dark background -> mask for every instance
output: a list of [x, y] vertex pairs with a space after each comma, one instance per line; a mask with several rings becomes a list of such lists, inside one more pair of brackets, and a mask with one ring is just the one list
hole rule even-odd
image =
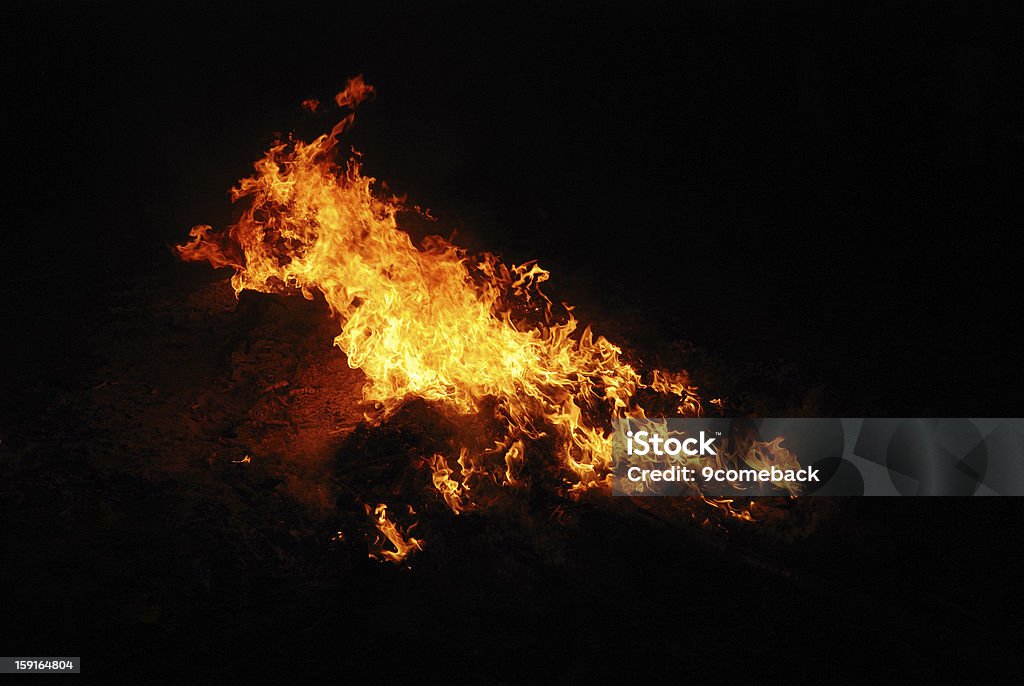
[[1013, 361], [1021, 326], [1017, 315], [1019, 195], [1024, 134], [1021, 103], [1020, 16], [990, 5], [936, 3], [901, 8], [867, 3], [594, 3], [547, 8], [525, 4], [351, 7], [349, 2], [317, 6], [137, 7], [75, 2], [33, 4], [13, 10], [6, 41], [8, 200], [15, 208], [3, 226], [6, 288], [67, 286], [100, 298], [106, 282], [173, 266], [168, 250], [197, 222], [222, 226], [232, 218], [226, 192], [280, 131], [314, 135], [333, 123], [333, 111], [313, 118], [298, 107], [309, 96], [327, 103], [348, 76], [362, 72], [380, 94], [361, 110], [350, 141], [366, 154], [368, 171], [440, 216], [439, 232], [459, 229], [461, 242], [520, 261], [537, 258], [570, 290], [652, 311], [670, 337], [686, 338], [738, 360], [791, 359], [835, 390], [847, 415], [1013, 416], [1021, 366]]
[[[554, 273], [552, 286], [600, 317], [639, 312], [659, 340], [687, 339], [722, 355], [724, 365], [789, 360], [810, 383], [825, 383], [835, 413], [850, 416], [1014, 416], [1020, 414], [1019, 217], [1024, 128], [1019, 13], [992, 4], [752, 3], [713, 2], [407, 7], [407, 3], [201, 6], [45, 2], [8, 4], [3, 11], [5, 209], [0, 237], [5, 363], [27, 377], [78, 355], [82, 332], [102, 329], [109, 295], [204, 270], [179, 263], [168, 250], [197, 222], [224, 226], [233, 217], [227, 191], [280, 132], [314, 136], [334, 123], [333, 112], [310, 116], [298, 104], [310, 96], [327, 103], [348, 77], [362, 72], [379, 94], [361, 108], [349, 140], [365, 154], [367, 170], [439, 217], [438, 231], [460, 230], [457, 242], [519, 261], [537, 258]], [[798, 674], [828, 673], [835, 656], [886, 675], [887, 659], [905, 673], [945, 673], [942, 656], [969, 655], [965, 670], [987, 663], [995, 674], [1019, 673], [989, 657], [1012, 661], [1018, 510], [1009, 498], [982, 505], [953, 501], [849, 504], [831, 543], [794, 552], [843, 587], [879, 577], [869, 596], [800, 587], [789, 598], [764, 585], [771, 620], [749, 640], [809, 647]], [[476, 642], [504, 586], [490, 579], [502, 560], [476, 561], [471, 551], [452, 564], [411, 576], [378, 571], [310, 573], [349, 590], [302, 596], [286, 585], [244, 586], [245, 621], [235, 626], [231, 593], [204, 618], [200, 637], [246, 640], [284, 674], [294, 653], [328, 650], [333, 632], [386, 664], [389, 625], [380, 613], [404, 618], [394, 642], [424, 663], [438, 658], [420, 640], [451, 607], [453, 591], [473, 590], [459, 600], [470, 623], [437, 635], [469, 647], [478, 679], [493, 678], [486, 660], [567, 681], [604, 674], [600, 669], [531, 658], [556, 644], [588, 661], [605, 657], [586, 629], [633, 632], [626, 645], [640, 650], [651, 627], [675, 627], [652, 644], [667, 651], [698, 633], [716, 648], [686, 663], [688, 672], [712, 673], [735, 656], [728, 632], [660, 610], [652, 624], [624, 607], [607, 614], [605, 587], [538, 573], [500, 608], [523, 607], [490, 636], [508, 652]], [[727, 561], [692, 562], [693, 549], [647, 528], [604, 548], [613, 525], [597, 519], [575, 556], [598, 577], [645, 581], [658, 590], [686, 577], [738, 585], [739, 601], [720, 610], [739, 625], [762, 578]], [[171, 665], [166, 637], [118, 625], [134, 643], [140, 673], [151, 658]], [[78, 638], [104, 621], [62, 617], [54, 634]], [[141, 518], [137, 540], [174, 541], [173, 524], [155, 536]], [[207, 668], [220, 662], [224, 645], [207, 643], [199, 662]], [[737, 665], [778, 664], [775, 656], [747, 651]], [[345, 602], [354, 603], [370, 633], [355, 631]], [[846, 632], [838, 644], [815, 628], [834, 623]], [[172, 633], [171, 648], [189, 647], [189, 626]], [[38, 511], [60, 511], [58, 499], [39, 496]], [[163, 495], [137, 491], [140, 512]], [[336, 560], [309, 557], [311, 565], [335, 570]], [[237, 562], [225, 561], [219, 572], [230, 582]], [[696, 615], [718, 618], [710, 599]], [[41, 616], [33, 630], [46, 636], [50, 620]], [[416, 662], [405, 662], [399, 673], [416, 677]], [[302, 622], [306, 610], [316, 617], [316, 633]], [[630, 663], [611, 671], [628, 679]]]

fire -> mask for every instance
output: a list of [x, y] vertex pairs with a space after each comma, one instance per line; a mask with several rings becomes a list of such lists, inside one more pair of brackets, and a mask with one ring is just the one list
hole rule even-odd
[[[466, 506], [465, 497], [469, 488], [462, 482], [451, 478], [453, 470], [449, 468], [445, 459], [442, 455], [436, 453], [429, 462], [432, 472], [432, 481], [435, 488], [442, 496], [447, 505], [455, 514], [459, 514], [465, 510]], [[469, 475], [464, 473], [463, 478]]]
[[[394, 563], [400, 563], [414, 550], [423, 550], [423, 543], [417, 539], [402, 533], [395, 524], [388, 517], [386, 504], [381, 503], [371, 510], [369, 505], [365, 505], [368, 516], [372, 512], [373, 520], [378, 530], [387, 542], [395, 549], [389, 550], [383, 547], [381, 539], [377, 541], [379, 553], [382, 558]], [[375, 556], [371, 552], [371, 557]]]
[[[275, 143], [255, 165], [255, 173], [232, 188], [232, 201], [248, 201], [238, 221], [222, 232], [205, 225], [193, 227], [190, 242], [177, 248], [181, 258], [234, 269], [232, 284], [237, 294], [245, 289], [271, 293], [300, 293], [310, 300], [319, 292], [328, 304], [341, 329], [333, 342], [368, 379], [362, 391], [374, 422], [386, 417], [413, 396], [441, 405], [452, 416], [476, 417], [486, 413], [501, 429], [484, 443], [454, 446], [451, 456], [436, 454], [428, 459], [434, 487], [454, 513], [482, 505], [475, 495], [486, 488], [523, 486], [535, 478], [527, 459], [531, 445], [543, 439], [554, 448], [556, 476], [569, 496], [610, 488], [611, 420], [645, 415], [634, 396], [642, 387], [677, 398], [681, 416], [700, 416], [703, 411], [697, 391], [685, 373], [655, 372], [651, 383], [643, 384], [640, 373], [623, 359], [620, 347], [580, 326], [568, 306], [556, 307], [540, 288], [550, 274], [535, 263], [508, 266], [491, 254], [473, 255], [440, 237], [429, 237], [418, 247], [396, 221], [403, 203], [374, 193], [375, 179], [364, 175], [356, 151], [343, 165], [336, 162], [339, 137], [354, 121], [354, 108], [375, 91], [358, 76], [334, 99], [348, 113], [331, 131], [307, 143], [293, 138]], [[374, 524], [396, 550], [381, 553], [397, 562], [422, 543], [404, 537], [388, 519], [385, 505], [374, 508]]]

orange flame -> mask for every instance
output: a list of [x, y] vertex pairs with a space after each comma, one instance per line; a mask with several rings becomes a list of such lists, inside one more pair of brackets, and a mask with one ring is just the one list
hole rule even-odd
[[[376, 554], [393, 563], [399, 563], [403, 560], [414, 550], [423, 550], [423, 542], [410, 536], [406, 537], [408, 532], [404, 535], [388, 517], [386, 504], [378, 504], [372, 511], [375, 525], [386, 541], [390, 543], [394, 550], [384, 549], [382, 540], [378, 540]], [[368, 516], [371, 512], [370, 506], [365, 505]], [[375, 557], [375, 553], [371, 553], [371, 557]]]
[[375, 94], [375, 89], [371, 86], [365, 83], [361, 74], [349, 79], [345, 89], [340, 92], [335, 96], [335, 100], [338, 106], [344, 108], [354, 108], [363, 101], [371, 97]]
[[[545, 438], [558, 456], [554, 468], [564, 488], [573, 497], [592, 489], [610, 489], [612, 419], [645, 416], [634, 397], [643, 384], [639, 373], [621, 358], [621, 349], [586, 327], [581, 333], [569, 307], [556, 308], [539, 287], [550, 274], [533, 262], [508, 267], [492, 254], [473, 255], [437, 236], [426, 238], [418, 248], [396, 221], [402, 203], [373, 193], [374, 179], [363, 175], [356, 153], [343, 167], [334, 162], [338, 137], [355, 119], [351, 111], [329, 132], [307, 143], [300, 140], [278, 141], [255, 165], [255, 172], [232, 189], [232, 201], [249, 200], [239, 220], [224, 232], [200, 225], [191, 230], [191, 241], [177, 248], [181, 258], [234, 268], [234, 291], [322, 294], [341, 328], [334, 342], [347, 356], [348, 364], [367, 375], [363, 396], [384, 418], [410, 396], [439, 403], [454, 415], [493, 414], [504, 428], [484, 446], [457, 446], [459, 473], [440, 454], [430, 458], [433, 485], [454, 513], [471, 509], [480, 484], [518, 487], [533, 478], [526, 458], [532, 442]], [[700, 416], [703, 411], [697, 391], [685, 374], [655, 373], [651, 389], [679, 397], [678, 412], [684, 416]], [[384, 556], [400, 560], [420, 543], [404, 539], [387, 517], [382, 504], [374, 510], [376, 526], [397, 550]], [[334, 98], [338, 106], [351, 109], [375, 93], [358, 75]]]
[[447, 464], [443, 456], [436, 453], [429, 462], [432, 472], [432, 481], [434, 486], [442, 496], [448, 506], [455, 514], [459, 514], [465, 510], [467, 506], [463, 499], [468, 487], [462, 482], [451, 478], [453, 471]]

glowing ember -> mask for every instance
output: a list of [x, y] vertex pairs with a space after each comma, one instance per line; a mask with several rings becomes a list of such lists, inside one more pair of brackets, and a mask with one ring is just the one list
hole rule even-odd
[[[293, 139], [275, 144], [255, 165], [256, 173], [232, 189], [232, 201], [249, 200], [239, 221], [222, 233], [204, 225], [191, 229], [192, 241], [178, 248], [181, 258], [234, 268], [233, 289], [281, 293], [322, 294], [341, 328], [334, 342], [367, 378], [362, 394], [373, 409], [369, 421], [381, 421], [412, 396], [436, 403], [452, 416], [487, 416], [501, 428], [483, 444], [455, 446], [453, 454], [429, 457], [433, 485], [454, 513], [483, 506], [476, 494], [487, 488], [528, 485], [532, 477], [526, 458], [531, 444], [541, 440], [557, 459], [551, 466], [566, 493], [574, 498], [591, 489], [608, 490], [610, 483], [612, 419], [645, 416], [634, 397], [641, 387], [676, 398], [680, 416], [701, 416], [701, 400], [686, 373], [654, 372], [652, 382], [643, 384], [639, 372], [620, 358], [620, 348], [586, 328], [582, 332], [568, 308], [555, 307], [539, 288], [550, 274], [533, 263], [507, 267], [491, 254], [473, 255], [439, 237], [430, 237], [418, 248], [396, 222], [401, 201], [373, 194], [374, 179], [362, 175], [357, 153], [342, 167], [334, 159], [339, 135], [354, 121], [354, 108], [375, 91], [356, 76], [334, 100], [349, 113], [329, 132], [308, 143]], [[373, 509], [374, 523], [394, 549], [380, 554], [397, 563], [422, 543], [404, 537], [388, 518], [384, 504]]]

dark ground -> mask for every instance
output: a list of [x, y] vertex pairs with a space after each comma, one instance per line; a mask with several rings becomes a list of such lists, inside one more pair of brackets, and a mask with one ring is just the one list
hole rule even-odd
[[551, 267], [555, 292], [580, 305], [579, 315], [651, 360], [686, 339], [709, 351], [693, 358], [701, 383], [760, 413], [859, 416], [1018, 416], [1019, 206], [1022, 136], [1019, 16], [939, 3], [918, 9], [765, 5], [756, 10], [721, 3], [557, 11], [375, 10], [258, 8], [130, 11], [113, 6], [52, 3], [6, 9], [9, 110], [5, 147], [13, 175], [3, 236], [3, 395], [0, 401], [0, 557], [2, 654], [82, 654], [85, 673], [260, 675], [421, 679], [443, 673], [458, 681], [588, 681], [687, 676], [750, 679], [937, 676], [1020, 681], [1020, 511], [1017, 499], [803, 500], [766, 506], [760, 524], [723, 521], [689, 503], [589, 502], [563, 508], [540, 497], [512, 516], [426, 517], [428, 547], [407, 570], [369, 560], [358, 537], [331, 542], [351, 522], [345, 484], [375, 475], [349, 466], [359, 378], [330, 347], [330, 327], [315, 304], [271, 298], [236, 304], [216, 274], [174, 261], [168, 250], [196, 222], [224, 225], [232, 215], [224, 193], [279, 130], [314, 134], [331, 122], [302, 115], [297, 102], [314, 95], [325, 101], [350, 74], [363, 72], [380, 94], [362, 110], [353, 138], [373, 172], [460, 231], [458, 242]]
[[[1011, 500], [925, 499], [906, 500], [810, 498], [755, 506], [756, 524], [727, 520], [702, 503], [683, 500], [634, 503], [601, 497], [572, 505], [539, 493], [516, 509], [452, 518], [413, 466], [425, 427], [404, 420], [365, 433], [356, 405], [359, 377], [330, 346], [331, 330], [322, 305], [265, 296], [236, 304], [225, 282], [181, 277], [114, 294], [91, 314], [104, 326], [66, 329], [77, 351], [48, 367], [28, 364], [7, 378], [27, 392], [3, 408], [7, 426], [0, 449], [0, 514], [4, 523], [5, 648], [18, 654], [82, 654], [85, 674], [240, 676], [301, 674], [326, 679], [373, 672], [382, 678], [422, 679], [431, 669], [450, 673], [455, 680], [487, 683], [532, 680], [580, 683], [609, 679], [816, 677], [837, 673], [1003, 679], [1020, 673], [1017, 568], [1020, 546]], [[427, 549], [399, 568], [367, 558], [366, 516], [350, 509], [353, 492], [364, 502], [415, 503]], [[388, 483], [419, 484], [390, 493]]]

